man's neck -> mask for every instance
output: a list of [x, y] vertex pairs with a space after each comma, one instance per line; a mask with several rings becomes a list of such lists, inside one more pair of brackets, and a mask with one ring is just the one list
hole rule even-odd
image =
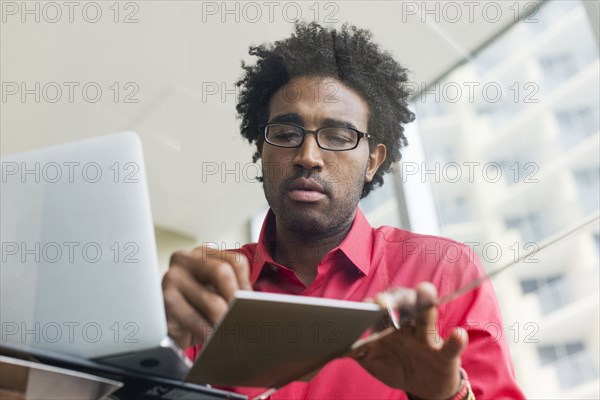
[[351, 229], [355, 214], [349, 221], [342, 226], [336, 231], [326, 235], [317, 238], [298, 235], [283, 228], [276, 221], [276, 242], [274, 249], [273, 258], [276, 262], [294, 270], [296, 274], [303, 283], [308, 286], [313, 282], [317, 275], [317, 268], [319, 263], [328, 252], [340, 245]]

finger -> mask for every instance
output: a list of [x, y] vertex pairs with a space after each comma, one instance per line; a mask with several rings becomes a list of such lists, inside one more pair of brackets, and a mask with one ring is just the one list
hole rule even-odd
[[390, 292], [391, 296], [391, 304], [393, 308], [398, 310], [400, 324], [412, 323], [415, 313], [416, 293], [414, 289], [404, 288], [397, 288]]
[[446, 359], [451, 360], [459, 356], [466, 347], [468, 343], [468, 335], [466, 330], [460, 327], [454, 329], [445, 341], [441, 349], [441, 353]]
[[380, 292], [375, 296], [375, 302], [380, 305], [384, 309], [388, 307], [388, 306], [395, 309], [409, 308], [414, 304], [416, 297], [415, 291], [413, 289], [403, 288], [397, 288], [390, 291]]
[[416, 293], [414, 289], [401, 288], [394, 291], [393, 293], [397, 308], [399, 312], [400, 321], [403, 323], [412, 322], [415, 316], [416, 310]]
[[[416, 294], [416, 312], [415, 316], [416, 320], [420, 322], [424, 322], [430, 319], [433, 314], [434, 314], [437, 320], [437, 310], [435, 306], [437, 303], [437, 290], [434, 285], [428, 282], [421, 282], [417, 287], [415, 292]], [[436, 310], [435, 313], [431, 313], [431, 310]]]
[[418, 340], [431, 346], [440, 348], [441, 344], [441, 339], [438, 334], [436, 325], [438, 317], [438, 312], [437, 307], [433, 306], [437, 303], [437, 290], [431, 283], [425, 282], [418, 285], [416, 291], [416, 306], [418, 311], [415, 316], [416, 324], [416, 334]]
[[425, 309], [433, 306], [437, 304], [438, 298], [437, 289], [432, 283], [428, 282], [422, 282], [417, 286], [416, 291], [416, 301], [418, 309]]
[[227, 261], [233, 266], [237, 279], [240, 289], [245, 290], [253, 290], [250, 282], [250, 266], [247, 258], [241, 253], [237, 251], [224, 251], [225, 256]]
[[169, 271], [174, 267], [182, 267], [186, 269], [188, 268], [190, 264], [192, 259], [191, 257], [192, 253], [188, 251], [179, 250], [173, 253], [170, 258], [169, 265]]
[[188, 303], [184, 297], [178, 290], [172, 288], [168, 288], [163, 292], [165, 306], [170, 324], [180, 328], [168, 333], [174, 335], [173, 339], [179, 343], [181, 343], [182, 338], [177, 336], [182, 335], [186, 332], [190, 332], [193, 338], [197, 339], [199, 343], [190, 343], [189, 345], [197, 344], [205, 341], [212, 329], [212, 325], [205, 319]]
[[212, 285], [220, 295], [224, 297], [228, 302], [233, 299], [235, 291], [240, 289], [233, 266], [226, 261], [226, 256], [223, 251], [210, 247], [205, 245], [197, 248], [192, 251], [193, 257], [193, 261], [191, 267], [188, 263], [188, 268], [193, 275], [201, 282]]
[[177, 290], [185, 291], [185, 297], [191, 304], [199, 310], [207, 310], [205, 316], [212, 320], [215, 318], [214, 314], [221, 314], [217, 311], [210, 311], [213, 307], [217, 310], [227, 309], [227, 305], [223, 298], [218, 295], [216, 290], [211, 284], [201, 285], [194, 277], [198, 275], [198, 270], [207, 269], [212, 268], [203, 264], [194, 257], [193, 252], [178, 251], [171, 256], [170, 267], [163, 277], [162, 283], [163, 291], [171, 286]]
[[182, 294], [191, 306], [201, 313], [202, 316], [213, 325], [220, 321], [226, 313], [228, 309], [228, 305], [224, 298], [219, 295], [209, 288], [202, 285], [192, 279], [184, 279], [189, 275], [185, 272], [185, 278], [179, 279], [178, 286]]
[[378, 293], [375, 297], [375, 301], [382, 309], [386, 311], [387, 316], [387, 320], [389, 320], [389, 326], [394, 326], [397, 328], [401, 325], [410, 322], [414, 314], [416, 295], [414, 289], [402, 288], [397, 288], [390, 291], [382, 292]]

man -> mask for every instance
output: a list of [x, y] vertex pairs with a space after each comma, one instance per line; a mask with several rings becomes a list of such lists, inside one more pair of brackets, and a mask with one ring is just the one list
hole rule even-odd
[[[262, 228], [259, 243], [228, 251], [201, 248], [174, 254], [162, 285], [170, 335], [194, 357], [213, 325], [227, 312], [227, 304], [236, 289], [254, 290], [360, 301], [367, 299], [392, 305], [412, 318], [391, 335], [364, 346], [350, 356], [329, 362], [309, 383], [294, 382], [280, 389], [272, 398], [416, 398], [439, 399], [485, 398], [523, 398], [514, 380], [511, 362], [493, 289], [489, 282], [450, 303], [435, 308], [436, 300], [484, 274], [481, 266], [467, 246], [442, 237], [419, 235], [392, 227], [370, 228], [357, 203], [383, 181], [383, 176], [400, 157], [401, 147], [406, 144], [402, 126], [415, 118], [407, 108], [406, 71], [372, 42], [369, 32], [345, 25], [340, 31], [326, 29], [315, 23], [297, 25], [293, 36], [270, 46], [252, 47], [249, 53], [260, 58], [255, 66], [242, 65], [246, 73], [238, 83], [243, 88], [237, 110], [240, 115], [242, 135], [258, 147], [254, 160], [262, 159], [263, 187], [270, 209]], [[264, 391], [253, 387], [235, 389], [252, 397]]]

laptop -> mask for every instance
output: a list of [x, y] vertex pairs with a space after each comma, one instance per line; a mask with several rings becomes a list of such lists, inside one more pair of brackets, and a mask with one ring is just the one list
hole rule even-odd
[[83, 358], [147, 374], [180, 380], [184, 378], [192, 364], [172, 340], [168, 338], [152, 218], [141, 141], [133, 131], [115, 134], [8, 156], [1, 158], [1, 190], [0, 343]]
[[[342, 354], [382, 315], [382, 310], [374, 304], [266, 293], [238, 291], [229, 311], [204, 346], [194, 368], [181, 349], [168, 337], [152, 218], [141, 141], [133, 131], [116, 134], [55, 146], [1, 158], [0, 207], [1, 262], [0, 267], [0, 353], [16, 354], [56, 365], [126, 381], [124, 396], [172, 396], [170, 389], [184, 393], [201, 393], [211, 398], [244, 398], [236, 394], [200, 387], [196, 384], [279, 386], [300, 377], [298, 371], [302, 372]], [[261, 340], [246, 335], [258, 326], [270, 328]], [[279, 341], [270, 340], [276, 326], [282, 329]], [[291, 331], [301, 336], [290, 339]], [[316, 323], [323, 331], [314, 332]]]

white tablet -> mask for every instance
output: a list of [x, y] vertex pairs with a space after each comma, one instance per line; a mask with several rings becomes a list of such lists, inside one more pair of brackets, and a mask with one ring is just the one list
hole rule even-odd
[[203, 347], [186, 379], [189, 382], [227, 386], [280, 387], [293, 380], [298, 380], [338, 356], [345, 354], [359, 337], [383, 316], [382, 309], [377, 304], [310, 297], [247, 291], [237, 291], [228, 312]]

